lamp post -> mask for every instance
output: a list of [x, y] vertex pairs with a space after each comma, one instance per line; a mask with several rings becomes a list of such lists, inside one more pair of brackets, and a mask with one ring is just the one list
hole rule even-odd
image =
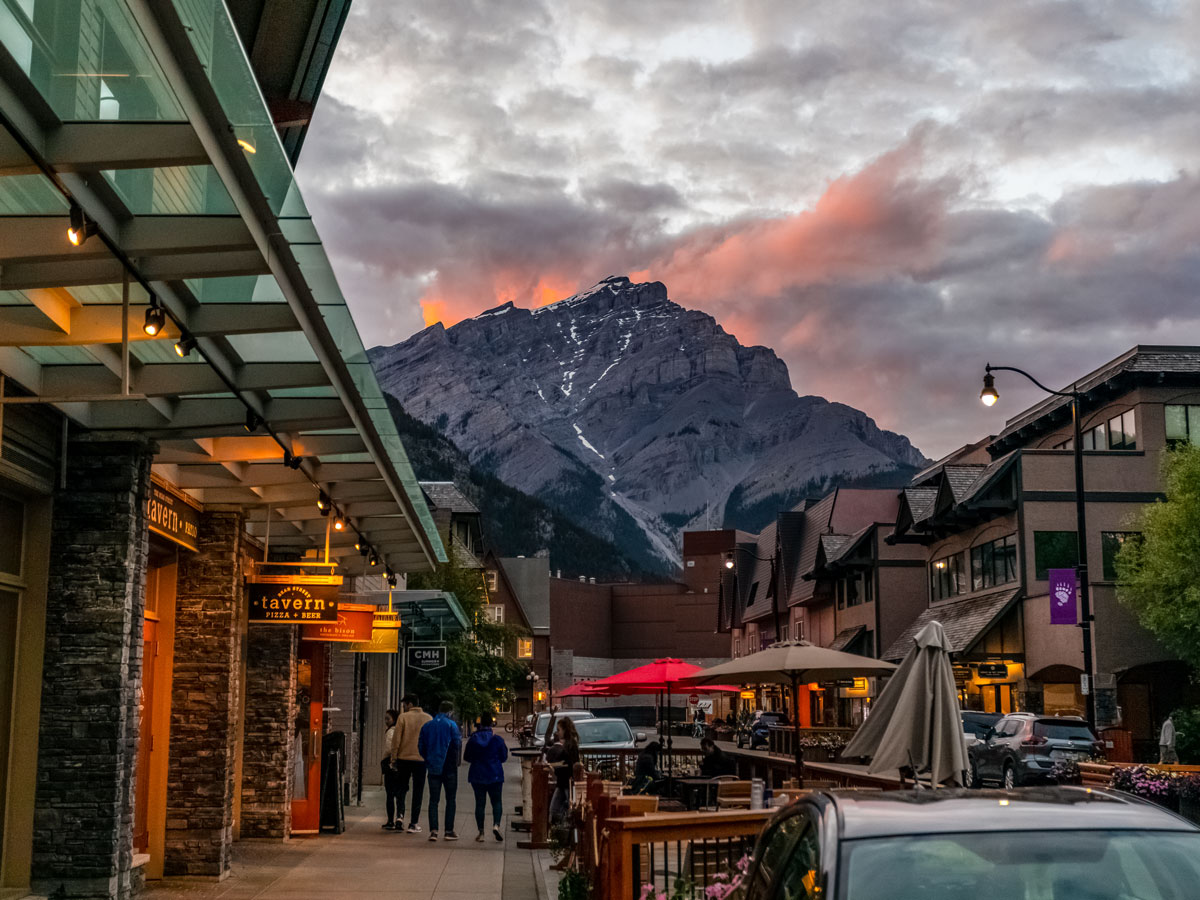
[[[735, 550], [726, 551], [725, 558], [725, 567], [729, 570], [734, 570], [736, 566], [736, 553], [741, 552], [756, 560], [769, 562], [771, 566], [770, 576], [771, 586], [769, 590], [774, 591], [776, 587], [776, 556], [762, 557], [747, 550]], [[781, 639], [780, 621], [777, 595], [771, 597], [772, 603], [773, 621], [776, 641]]]
[[998, 401], [999, 395], [995, 388], [993, 371], [1010, 371], [1022, 375], [1039, 388], [1052, 395], [1070, 398], [1073, 424], [1073, 446], [1076, 514], [1077, 524], [1077, 574], [1079, 589], [1084, 668], [1088, 689], [1085, 699], [1086, 718], [1090, 727], [1095, 734], [1096, 722], [1094, 670], [1091, 627], [1093, 620], [1091, 612], [1087, 551], [1086, 506], [1085, 500], [1081, 416], [1082, 393], [1076, 390], [1066, 392], [1053, 390], [1040, 383], [1033, 376], [1019, 368], [986, 364], [985, 368], [984, 385], [979, 397], [985, 406], [991, 407]]
[[526, 674], [526, 679], [529, 683], [530, 695], [530, 713], [536, 715], [535, 696], [535, 687], [537, 679], [537, 674], [531, 670]]

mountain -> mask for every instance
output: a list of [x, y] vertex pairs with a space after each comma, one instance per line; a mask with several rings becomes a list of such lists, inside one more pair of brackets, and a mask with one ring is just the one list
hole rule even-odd
[[618, 547], [636, 564], [661, 571], [678, 566], [681, 529], [726, 526], [756, 531], [779, 510], [845, 482], [899, 483], [927, 461], [903, 436], [879, 429], [867, 415], [849, 406], [794, 392], [785, 364], [767, 347], [742, 345], [709, 315], [674, 304], [660, 282], [634, 284], [626, 277], [612, 277], [570, 298], [531, 311], [506, 303], [447, 329], [437, 323], [397, 345], [372, 349], [371, 358], [384, 390], [400, 399], [408, 413], [446, 434], [475, 464], [510, 485], [539, 498]]
[[489, 546], [501, 557], [535, 556], [549, 548], [553, 565], [570, 579], [580, 575], [597, 577], [604, 580], [644, 580], [649, 574], [624, 557], [613, 543], [598, 538], [541, 501], [505, 484], [472, 464], [455, 444], [434, 428], [408, 415], [395, 398], [388, 396], [388, 404], [416, 476], [420, 481], [452, 481], [480, 511], [484, 536]]

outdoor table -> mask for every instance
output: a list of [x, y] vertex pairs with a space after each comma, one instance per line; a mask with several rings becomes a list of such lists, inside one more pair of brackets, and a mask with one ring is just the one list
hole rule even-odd
[[682, 799], [689, 810], [698, 809], [700, 805], [698, 801], [703, 788], [706, 806], [716, 803], [714, 799], [709, 803], [710, 798], [715, 798], [716, 783], [711, 778], [697, 776], [693, 777], [678, 777], [673, 780], [680, 786]]

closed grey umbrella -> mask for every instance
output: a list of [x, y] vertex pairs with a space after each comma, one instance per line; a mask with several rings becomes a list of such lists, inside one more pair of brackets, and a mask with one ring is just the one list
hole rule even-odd
[[696, 685], [734, 683], [775, 683], [790, 684], [792, 688], [794, 726], [797, 730], [795, 753], [797, 780], [803, 785], [803, 762], [799, 739], [799, 711], [798, 686], [805, 683], [886, 674], [897, 668], [889, 662], [813, 645], [805, 641], [786, 641], [773, 644], [763, 650], [707, 669], [686, 679], [687, 684]]
[[843, 757], [871, 757], [869, 772], [874, 773], [910, 766], [919, 774], [928, 773], [934, 787], [944, 782], [962, 785], [967, 764], [958, 696], [946, 635], [941, 624], [935, 621], [928, 624], [916, 635], [914, 645], [871, 708], [871, 714], [843, 751]]

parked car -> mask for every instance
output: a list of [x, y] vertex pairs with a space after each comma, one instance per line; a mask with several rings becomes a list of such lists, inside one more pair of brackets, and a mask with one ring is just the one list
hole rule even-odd
[[638, 732], [635, 736], [626, 720], [617, 718], [589, 718], [575, 720], [582, 750], [602, 750], [634, 749], [640, 744], [646, 741], [646, 733]]
[[784, 713], [771, 711], [763, 712], [760, 718], [748, 724], [747, 728], [739, 729], [736, 739], [736, 748], [741, 749], [748, 744], [751, 750], [761, 746], [765, 747], [768, 742], [769, 728], [773, 726], [786, 726], [790, 723]]
[[590, 710], [567, 709], [552, 713], [546, 712], [538, 714], [534, 729], [533, 746], [539, 748], [544, 746], [547, 733], [551, 733], [559, 718], [570, 718], [575, 721], [594, 718], [594, 714]]
[[971, 747], [984, 740], [998, 721], [1003, 718], [1003, 714], [963, 710], [961, 714], [965, 744], [969, 754]]
[[1015, 713], [1003, 717], [969, 752], [970, 777], [972, 785], [977, 787], [988, 782], [995, 782], [1006, 788], [1051, 780], [1054, 763], [1072, 760], [1080, 761], [1102, 753], [1103, 747], [1081, 717], [1047, 717], [1029, 713]]
[[1200, 828], [1162, 808], [1127, 796], [1105, 791], [1076, 788], [1042, 787], [1011, 791], [930, 790], [886, 792], [815, 792], [783, 809], [762, 832], [747, 873], [745, 900], [968, 900], [1184, 900], [1195, 897], [1200, 878]]

